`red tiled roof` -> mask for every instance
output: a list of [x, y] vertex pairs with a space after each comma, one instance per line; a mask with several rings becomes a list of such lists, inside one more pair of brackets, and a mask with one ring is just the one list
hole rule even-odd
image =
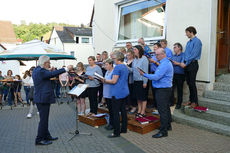
[[9, 21], [0, 21], [0, 43], [17, 43], [16, 37], [13, 27], [12, 23]]

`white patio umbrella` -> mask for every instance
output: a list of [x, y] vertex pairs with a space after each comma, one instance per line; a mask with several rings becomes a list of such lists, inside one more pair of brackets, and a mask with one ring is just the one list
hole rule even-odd
[[4, 50], [4, 51], [0, 53], [0, 60], [22, 60], [26, 61], [33, 60], [38, 60], [39, 57], [43, 55], [49, 56], [51, 60], [55, 60], [70, 59], [76, 60], [76, 58], [70, 55], [69, 55], [62, 50], [52, 45], [48, 44], [45, 43], [38, 40], [33, 40], [19, 45], [13, 49], [9, 50]]

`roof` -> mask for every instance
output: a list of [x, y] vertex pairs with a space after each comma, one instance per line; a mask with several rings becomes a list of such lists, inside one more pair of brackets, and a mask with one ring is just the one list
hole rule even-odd
[[91, 28], [75, 27], [54, 27], [59, 37], [63, 43], [75, 43], [74, 36], [74, 35], [81, 36], [92, 36], [92, 30]]
[[65, 27], [63, 28], [75, 35], [80, 36], [92, 36], [92, 29], [91, 28], [77, 27]]
[[12, 23], [9, 21], [0, 21], [0, 43], [17, 43], [16, 37], [13, 27]]

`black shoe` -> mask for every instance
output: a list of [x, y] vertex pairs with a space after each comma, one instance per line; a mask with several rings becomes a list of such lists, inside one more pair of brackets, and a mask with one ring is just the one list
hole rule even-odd
[[169, 134], [165, 133], [160, 132], [152, 136], [152, 138], [156, 138], [167, 137], [168, 135]]
[[113, 127], [110, 125], [109, 125], [104, 128], [107, 130], [113, 130]]
[[121, 137], [119, 136], [121, 135], [116, 135], [112, 134], [107, 136], [109, 138]]
[[171, 126], [167, 128], [168, 131], [172, 131], [172, 127]]
[[47, 141], [53, 141], [58, 140], [58, 137], [51, 137], [47, 138]]
[[126, 131], [121, 130], [120, 133], [127, 133], [127, 129]]
[[180, 105], [176, 105], [175, 109], [180, 109], [182, 107]]
[[48, 145], [52, 144], [52, 141], [44, 140], [43, 141], [37, 142], [35, 142], [35, 145]]

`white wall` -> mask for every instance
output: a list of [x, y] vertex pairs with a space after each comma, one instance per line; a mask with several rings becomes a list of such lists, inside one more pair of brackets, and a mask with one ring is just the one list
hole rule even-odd
[[74, 60], [69, 61], [65, 61], [69, 64], [69, 63], [72, 64], [76, 65], [78, 61], [79, 62], [83, 62], [84, 64], [88, 64], [88, 58], [89, 56], [93, 56], [94, 54], [94, 53], [93, 49], [92, 44], [78, 44], [68, 43], [64, 43], [65, 53], [66, 51], [69, 55], [71, 51], [74, 51], [75, 52], [75, 56], [77, 59], [77, 61], [72, 61]]
[[63, 44], [60, 39], [55, 29], [53, 28], [52, 34], [50, 39], [50, 43], [49, 44], [55, 45], [57, 47], [63, 50], [64, 50], [63, 45]]
[[192, 26], [196, 27], [197, 31], [197, 37], [201, 39], [203, 45], [202, 50], [201, 60], [199, 62], [199, 69], [197, 77], [197, 80], [214, 82], [215, 76], [215, 63], [216, 41], [216, 35], [217, 1], [215, 0], [193, 0], [192, 2], [188, 1], [176, 0], [167, 0], [167, 27], [166, 38], [168, 41], [170, 49], [175, 42], [181, 42], [185, 49], [186, 42], [187, 44], [188, 39], [185, 34], [185, 30], [188, 26]]
[[2, 71], [2, 74], [3, 76], [6, 75], [8, 70], [12, 70], [13, 72], [13, 76], [21, 74], [20, 73], [20, 63], [18, 61], [12, 60], [13, 61], [9, 60], [11, 61], [0, 61], [0, 71]]
[[93, 26], [93, 31], [95, 39], [94, 40], [95, 54], [103, 52], [105, 50], [109, 52], [112, 51], [115, 41], [114, 41], [116, 37], [115, 38], [116, 23], [115, 25], [116, 17], [116, 8], [114, 3], [118, 0], [95, 0], [95, 8]]
[[[167, 15], [166, 20], [167, 24], [166, 31], [166, 38], [169, 44], [169, 48], [171, 48], [175, 42], [181, 42], [184, 48], [188, 40], [188, 39], [185, 35], [185, 28], [189, 26], [195, 26], [198, 32], [197, 37], [199, 37], [203, 44], [201, 60], [199, 62], [200, 67], [198, 73], [197, 80], [211, 82], [211, 83], [215, 81], [215, 70], [216, 36], [217, 10], [217, 0], [195, 0], [191, 1], [183, 0], [167, 0]], [[115, 3], [120, 2], [124, 2], [124, 0], [101, 0], [99, 1], [95, 1], [95, 9], [93, 29], [94, 31], [95, 51], [100, 52], [104, 50], [110, 51], [113, 47], [115, 43], [106, 36], [107, 35], [115, 41], [116, 34], [117, 20], [118, 16], [117, 9]]]

